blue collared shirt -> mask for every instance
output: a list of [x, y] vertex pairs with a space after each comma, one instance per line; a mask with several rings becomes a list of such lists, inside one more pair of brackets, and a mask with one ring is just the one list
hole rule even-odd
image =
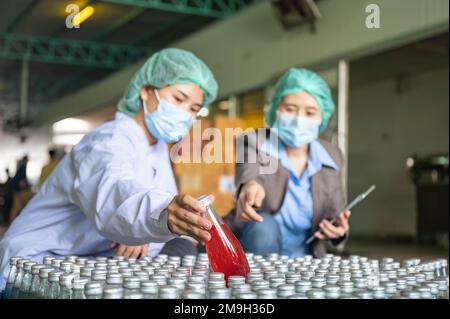
[[338, 170], [337, 165], [326, 150], [318, 141], [314, 141], [309, 144], [309, 155], [307, 165], [300, 178], [296, 175], [295, 170], [283, 144], [279, 143], [280, 146], [278, 150], [266, 140], [263, 144], [261, 149], [267, 153], [279, 159], [281, 163], [289, 172], [290, 176], [287, 189], [283, 203], [280, 209], [275, 216], [282, 235], [282, 254], [287, 255], [293, 258], [310, 254], [310, 247], [304, 243], [311, 232], [311, 226], [313, 214], [313, 202], [311, 184], [312, 176], [318, 172], [325, 166]]

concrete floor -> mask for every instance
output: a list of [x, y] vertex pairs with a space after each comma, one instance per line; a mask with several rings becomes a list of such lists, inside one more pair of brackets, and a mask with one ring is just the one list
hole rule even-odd
[[[350, 238], [345, 251], [346, 254], [352, 254], [364, 256], [371, 258], [379, 259], [385, 257], [391, 257], [397, 260], [412, 258], [419, 258], [423, 260], [427, 260], [439, 258], [444, 258], [449, 259], [449, 251], [443, 248], [427, 245], [422, 245], [411, 243], [400, 243], [368, 240], [354, 239]], [[0, 240], [6, 230], [6, 227], [0, 225]]]
[[429, 245], [424, 245], [412, 243], [407, 243], [385, 242], [366, 240], [350, 239], [346, 247], [346, 252], [352, 254], [364, 256], [371, 258], [379, 259], [385, 257], [391, 257], [397, 260], [412, 258], [418, 258], [422, 260], [427, 260], [441, 258], [449, 259], [449, 251], [440, 247]]

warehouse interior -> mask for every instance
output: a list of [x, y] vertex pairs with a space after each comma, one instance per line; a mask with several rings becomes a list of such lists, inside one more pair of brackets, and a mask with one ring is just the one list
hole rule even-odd
[[[203, 130], [213, 126], [223, 132], [228, 128], [262, 128], [266, 126], [265, 111], [270, 106], [277, 81], [284, 72], [292, 67], [308, 68], [322, 76], [331, 88], [336, 110], [321, 137], [338, 146], [345, 155], [344, 184], [347, 203], [374, 183], [377, 188], [366, 200], [352, 210], [350, 221], [350, 237], [342, 255], [362, 255], [371, 258], [392, 257], [396, 259], [417, 258], [423, 259], [448, 258], [449, 116], [449, 31], [448, 0], [400, 0], [344, 0], [280, 1], [236, 0], [216, 1], [74, 0], [4, 0], [1, 4], [6, 10], [0, 10], [0, 188], [0, 240], [9, 227], [6, 196], [7, 172], [13, 177], [23, 157], [28, 156], [26, 175], [29, 185], [29, 200], [38, 192], [41, 170], [48, 160], [48, 150], [53, 147], [61, 158], [89, 132], [114, 118], [118, 103], [132, 76], [155, 51], [172, 47], [191, 51], [210, 67], [219, 85], [218, 99], [198, 118]], [[216, 211], [224, 217], [235, 207], [235, 162], [229, 163], [172, 163], [179, 192], [197, 197], [203, 194], [214, 194]], [[67, 28], [67, 6], [72, 4], [80, 9], [93, 8], [93, 14], [77, 27]], [[367, 26], [367, 6], [374, 3], [379, 7], [379, 27]]]

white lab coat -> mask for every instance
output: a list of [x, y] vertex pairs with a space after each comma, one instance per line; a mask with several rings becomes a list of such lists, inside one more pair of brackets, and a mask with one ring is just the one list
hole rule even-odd
[[116, 250], [109, 248], [112, 242], [131, 245], [138, 245], [149, 243], [149, 255], [156, 255], [161, 249], [164, 243], [175, 237], [169, 230], [167, 224], [167, 214], [164, 209], [177, 193], [176, 185], [169, 158], [167, 144], [161, 141], [151, 146], [143, 131], [133, 119], [122, 113], [117, 113], [115, 120], [102, 125], [86, 135], [58, 165], [39, 191], [13, 223], [0, 242], [0, 291], [5, 287], [10, 256], [22, 256], [40, 262], [44, 255], [57, 255], [113, 256]]

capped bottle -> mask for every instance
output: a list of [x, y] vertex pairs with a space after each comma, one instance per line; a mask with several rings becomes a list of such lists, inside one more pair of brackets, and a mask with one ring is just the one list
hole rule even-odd
[[211, 267], [214, 272], [220, 272], [224, 274], [226, 282], [228, 280], [228, 276], [235, 275], [245, 276], [249, 273], [250, 269], [246, 256], [242, 247], [236, 237], [216, 212], [212, 205], [211, 197], [207, 195], [203, 195], [198, 198], [200, 202], [206, 209], [206, 218], [211, 221], [212, 225], [209, 231], [211, 238], [205, 245]]
[[11, 297], [12, 290], [17, 273], [17, 262], [23, 258], [16, 256], [9, 258], [10, 271], [9, 269], [9, 271], [7, 279], [7, 283], [5, 289], [5, 298], [8, 299]]

